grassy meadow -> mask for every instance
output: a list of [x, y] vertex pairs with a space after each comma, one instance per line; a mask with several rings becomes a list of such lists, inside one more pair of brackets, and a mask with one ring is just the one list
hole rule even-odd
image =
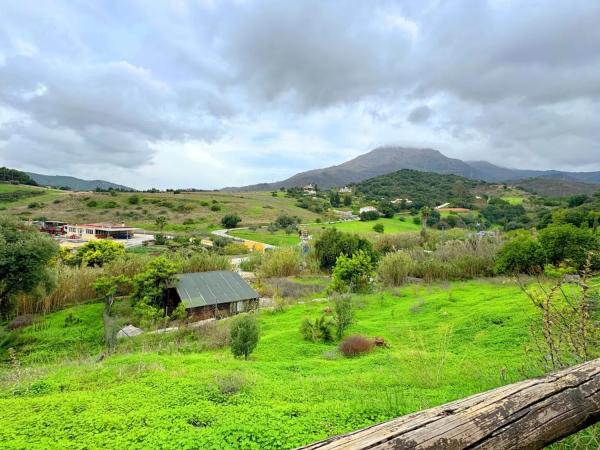
[[401, 217], [405, 219], [403, 222], [399, 217], [389, 218], [382, 218], [372, 221], [351, 221], [335, 223], [317, 224], [312, 224], [308, 227], [311, 232], [334, 227], [341, 231], [351, 233], [361, 234], [374, 233], [373, 226], [378, 223], [383, 224], [384, 228], [383, 233], [395, 233], [419, 231], [421, 229], [421, 225], [414, 224], [411, 216], [405, 215]]
[[232, 230], [228, 232], [229, 235], [240, 238], [264, 243], [276, 246], [292, 246], [300, 243], [300, 239], [297, 233], [295, 232], [288, 234], [283, 230], [279, 230], [272, 232], [269, 231], [265, 228], [258, 228], [255, 230], [248, 229]]
[[[528, 328], [534, 317], [533, 307], [516, 286], [499, 280], [426, 285], [410, 285], [396, 290], [354, 297], [356, 321], [348, 333], [383, 337], [389, 346], [359, 357], [346, 359], [338, 354], [336, 344], [305, 342], [298, 331], [303, 318], [321, 316], [328, 303], [308, 302], [288, 306], [283, 310], [263, 310], [258, 314], [262, 340], [248, 362], [233, 358], [228, 348], [208, 345], [202, 331], [182, 331], [167, 335], [148, 335], [120, 342], [115, 355], [96, 361], [102, 347], [101, 306], [92, 302], [48, 315], [39, 323], [22, 330], [17, 337], [8, 334], [0, 335], [5, 359], [8, 341], [15, 350], [9, 365], [0, 369], [0, 439], [3, 448], [155, 448], [252, 449], [291, 448], [362, 427], [538, 374], [523, 350], [529, 341]], [[125, 311], [128, 305], [116, 305]]]
[[[188, 193], [184, 192], [176, 194], [172, 192], [150, 193], [140, 193], [116, 192], [112, 194], [93, 192], [72, 192], [18, 185], [0, 184], [0, 213], [18, 216], [24, 219], [40, 217], [74, 223], [89, 223], [103, 221], [122, 223], [152, 231], [157, 231], [156, 218], [161, 215], [168, 219], [164, 232], [208, 232], [222, 227], [220, 220], [226, 214], [238, 214], [243, 221], [238, 226], [244, 226], [268, 224], [281, 214], [297, 216], [304, 222], [314, 222], [320, 215], [296, 206], [296, 200], [280, 195], [273, 197], [269, 192], [252, 192], [234, 193], [210, 191]], [[2, 192], [15, 190], [42, 193], [21, 198], [16, 201], [2, 201]], [[34, 202], [38, 204], [29, 207]]]

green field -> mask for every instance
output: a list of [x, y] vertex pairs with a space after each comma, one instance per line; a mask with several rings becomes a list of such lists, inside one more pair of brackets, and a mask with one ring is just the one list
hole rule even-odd
[[298, 304], [279, 311], [260, 311], [261, 341], [249, 361], [234, 359], [227, 348], [211, 349], [192, 331], [121, 342], [116, 354], [98, 362], [102, 339], [101, 304], [83, 305], [46, 316], [41, 323], [22, 330], [19, 335], [0, 335], [4, 359], [8, 347], [16, 348], [12, 363], [0, 369], [0, 440], [3, 448], [151, 448], [256, 449], [291, 448], [330, 436], [359, 428], [538, 374], [524, 350], [535, 311], [516, 285], [498, 282], [477, 281], [428, 286], [408, 286], [395, 291], [355, 297], [356, 321], [348, 332], [383, 337], [389, 346], [357, 358], [342, 358], [336, 351], [337, 345], [302, 341], [298, 328], [305, 317], [318, 317], [327, 305], [323, 303]]
[[502, 196], [501, 199], [511, 204], [512, 205], [518, 205], [523, 204], [524, 200], [524, 198], [523, 197], [515, 196]]
[[299, 244], [300, 240], [297, 233], [287, 234], [282, 230], [271, 232], [265, 229], [257, 229], [255, 230], [245, 229], [239, 230], [232, 230], [228, 232], [229, 235], [245, 239], [277, 246], [291, 246]]
[[383, 218], [373, 221], [352, 221], [312, 225], [308, 228], [312, 231], [334, 227], [341, 231], [345, 232], [362, 234], [367, 233], [374, 233], [373, 227], [376, 223], [380, 223], [384, 225], [384, 233], [395, 233], [419, 231], [421, 226], [413, 223], [412, 217], [406, 215], [405, 221], [401, 221], [398, 217], [390, 218]]
[[[51, 202], [65, 195], [65, 191], [25, 185], [16, 185], [4, 183], [0, 183], [0, 207], [4, 209], [17, 208], [28, 213], [37, 210], [32, 208], [27, 208], [28, 205], [34, 202], [41, 203]], [[14, 200], [7, 200], [7, 194], [15, 194], [19, 197]]]

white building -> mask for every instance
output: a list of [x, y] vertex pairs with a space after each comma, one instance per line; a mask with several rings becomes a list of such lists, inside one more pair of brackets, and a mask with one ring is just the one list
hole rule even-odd
[[375, 211], [373, 212], [378, 212], [377, 208], [376, 208], [372, 206], [364, 206], [366, 207], [361, 207], [359, 210], [359, 214], [366, 213], [366, 212], [370, 212]]

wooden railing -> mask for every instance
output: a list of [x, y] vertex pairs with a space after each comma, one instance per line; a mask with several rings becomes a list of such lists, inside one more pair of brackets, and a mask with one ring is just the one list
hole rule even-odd
[[600, 358], [542, 377], [528, 380], [509, 385], [430, 409], [405, 416], [358, 431], [335, 437], [302, 448], [305, 449], [335, 450], [348, 449], [523, 449], [540, 449], [600, 421]]

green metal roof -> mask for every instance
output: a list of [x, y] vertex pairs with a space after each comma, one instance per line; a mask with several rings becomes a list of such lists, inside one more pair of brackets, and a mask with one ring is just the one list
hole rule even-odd
[[259, 294], [253, 289], [248, 284], [238, 273], [227, 271], [214, 271], [210, 272], [192, 273], [179, 274], [175, 287], [186, 309], [224, 303], [229, 303], [244, 300], [259, 298]]

